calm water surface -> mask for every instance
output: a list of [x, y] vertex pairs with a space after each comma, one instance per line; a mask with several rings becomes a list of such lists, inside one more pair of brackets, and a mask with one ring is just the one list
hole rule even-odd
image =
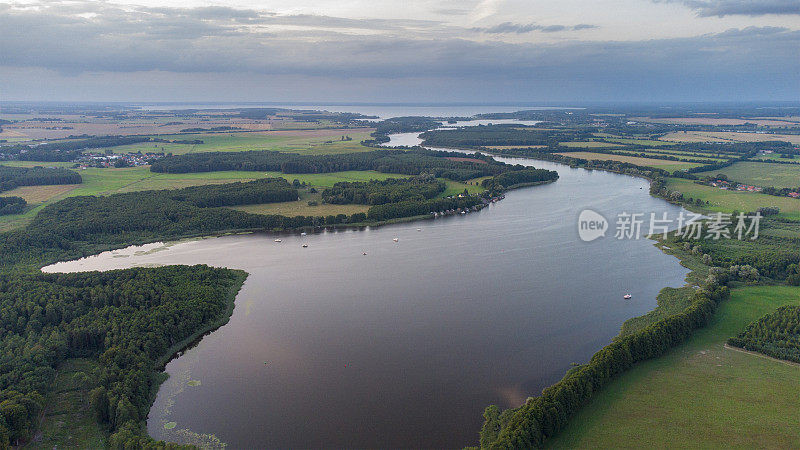
[[121, 250], [47, 267], [48, 271], [102, 270], [147, 265], [202, 263], [246, 270], [250, 274], [239, 294], [231, 321], [166, 366], [170, 378], [161, 388], [148, 420], [148, 432], [159, 440], [218, 439], [233, 448], [280, 447], [424, 447], [453, 448], [476, 444], [485, 405], [517, 406], [560, 378], [573, 362], [582, 363], [617, 334], [623, 321], [653, 309], [658, 291], [665, 286], [680, 286], [687, 271], [674, 258], [663, 254], [648, 240], [617, 241], [611, 236], [586, 244], [578, 239], [576, 221], [580, 210], [589, 207], [612, 219], [619, 211], [677, 213], [678, 208], [648, 195], [646, 180], [548, 163], [516, 160], [559, 171], [561, 178], [556, 183], [509, 192], [506, 199], [477, 213], [365, 230], [283, 235], [279, 244], [272, 234], [240, 235]]

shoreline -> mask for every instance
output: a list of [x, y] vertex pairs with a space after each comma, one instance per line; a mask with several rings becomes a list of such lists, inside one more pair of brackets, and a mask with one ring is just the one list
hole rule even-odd
[[[226, 230], [210, 234], [199, 234], [182, 236], [175, 239], [163, 240], [143, 240], [92, 252], [82, 257], [92, 256], [105, 251], [111, 251], [136, 245], [141, 245], [157, 242], [162, 242], [167, 245], [197, 239], [202, 239], [241, 234], [250, 234], [262, 232], [269, 234], [289, 233], [294, 234], [304, 230], [320, 231], [329, 229], [333, 230], [364, 229], [368, 227], [379, 227], [387, 225], [434, 219], [431, 214], [426, 214], [366, 223], [342, 224], [319, 227], [304, 227], [282, 230], [242, 229]], [[164, 370], [167, 363], [176, 357], [180, 357], [181, 353], [193, 345], [201, 341], [204, 336], [220, 328], [228, 323], [235, 307], [235, 301], [237, 296], [248, 276], [247, 272], [241, 271], [241, 278], [232, 287], [228, 295], [228, 308], [223, 316], [217, 320], [198, 330], [182, 341], [175, 344], [161, 357], [155, 362], [159, 370], [153, 373], [155, 380], [150, 395], [151, 409], [163, 382], [170, 377]], [[666, 252], [662, 247], [659, 240], [653, 239], [656, 246], [665, 254], [676, 257], [681, 265], [690, 270], [685, 279], [685, 287], [690, 285], [689, 277], [695, 272], [684, 264], [682, 258], [670, 252]], [[521, 183], [507, 187], [506, 191], [527, 187], [552, 183], [558, 179], [545, 181], [528, 183]], [[610, 344], [623, 335], [623, 329], [628, 320], [633, 320], [650, 314], [658, 309], [661, 305], [657, 305], [654, 309], [641, 316], [633, 317], [625, 321], [621, 327], [619, 333], [614, 337], [599, 350]], [[492, 155], [533, 160], [547, 161], [548, 160], [525, 156], [496, 154]], [[644, 178], [652, 182], [650, 178], [638, 175], [599, 168], [607, 172]], [[568, 167], [573, 167], [560, 161], [548, 161]], [[146, 417], [142, 426], [143, 433], [147, 434], [146, 427]], [[662, 288], [658, 296], [666, 289]]]

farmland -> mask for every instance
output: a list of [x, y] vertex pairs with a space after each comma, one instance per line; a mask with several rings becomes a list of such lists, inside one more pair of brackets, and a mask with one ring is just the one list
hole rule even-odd
[[713, 176], [720, 174], [726, 175], [730, 180], [758, 186], [772, 186], [778, 188], [795, 188], [800, 186], [800, 164], [781, 164], [750, 162], [739, 162], [723, 169], [699, 173], [698, 175], [702, 176], [706, 175]]
[[702, 164], [689, 162], [673, 161], [660, 159], [646, 158], [635, 156], [625, 156], [610, 154], [586, 152], [563, 152], [558, 154], [571, 157], [592, 160], [611, 160], [629, 163], [639, 165], [659, 168], [670, 171], [679, 170], [700, 166]]
[[715, 187], [698, 184], [690, 180], [671, 178], [667, 180], [667, 188], [679, 191], [687, 198], [699, 199], [710, 202], [705, 208], [715, 212], [729, 212], [734, 211], [751, 212], [756, 210], [760, 207], [769, 206], [779, 207], [781, 216], [800, 220], [800, 201], [787, 197], [778, 197], [755, 192], [745, 192], [726, 190]]
[[[295, 179], [317, 187], [328, 187], [339, 181], [366, 181], [370, 179], [383, 179], [403, 176], [370, 171], [351, 171], [320, 174], [297, 174], [287, 175], [277, 172], [228, 171], [181, 174], [152, 173], [147, 166], [131, 168], [91, 168], [79, 171], [84, 181], [79, 185], [37, 186], [25, 186], [3, 193], [7, 195], [18, 195], [30, 200], [28, 204], [32, 207], [23, 214], [0, 216], [0, 231], [5, 231], [23, 226], [31, 220], [42, 207], [53, 202], [70, 196], [89, 195], [107, 195], [116, 193], [160, 189], [174, 189], [191, 186], [209, 184], [220, 184], [238, 181], [246, 181], [267, 177], [283, 177], [291, 181]], [[467, 185], [456, 182], [452, 190], [462, 192]]]
[[737, 132], [717, 132], [695, 131], [680, 131], [667, 134], [660, 139], [665, 141], [678, 142], [756, 142], [779, 141], [784, 141], [800, 145], [800, 135], [786, 134], [753, 133]]
[[769, 127], [800, 127], [800, 122], [789, 120], [781, 120], [781, 118], [766, 118], [758, 119], [699, 117], [651, 118], [653, 117], [633, 117], [630, 119], [643, 122], [685, 125], [705, 125], [724, 126], [752, 124]]
[[725, 344], [728, 338], [737, 334], [751, 322], [783, 305], [800, 305], [800, 288], [771, 286], [760, 286], [734, 289], [730, 299], [721, 304], [710, 325], [700, 330], [686, 342], [662, 357], [641, 363], [622, 375], [597, 394], [593, 401], [570, 420], [566, 428], [547, 444], [552, 448], [657, 447], [668, 443], [673, 447], [769, 447], [786, 448], [800, 446], [800, 429], [796, 425], [800, 419], [800, 367], [727, 348]]
[[[345, 153], [370, 150], [359, 143], [363, 140], [368, 138], [372, 129], [355, 129], [273, 131], [242, 133], [224, 133], [180, 135], [156, 135], [152, 137], [168, 140], [202, 140], [203, 144], [188, 144], [149, 142], [113, 147], [109, 149], [115, 153], [144, 152], [160, 152], [178, 154], [219, 151], [268, 150], [305, 154], [322, 154]], [[341, 140], [342, 136], [349, 136], [352, 140]]]
[[565, 147], [578, 148], [594, 148], [615, 147], [619, 147], [619, 144], [599, 141], [576, 141], [572, 142], [561, 142], [560, 145]]

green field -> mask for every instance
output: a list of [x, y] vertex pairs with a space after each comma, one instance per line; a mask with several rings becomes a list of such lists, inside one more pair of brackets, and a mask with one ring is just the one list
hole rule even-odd
[[748, 162], [738, 162], [731, 166], [722, 169], [706, 172], [698, 173], [699, 176], [714, 176], [720, 173], [724, 174], [731, 180], [743, 183], [759, 186], [772, 186], [778, 188], [795, 188], [800, 186], [800, 164], [783, 164]]
[[88, 382], [84, 380], [91, 380], [97, 366], [96, 362], [86, 359], [68, 359], [58, 368], [52, 389], [46, 397], [46, 406], [41, 418], [39, 431], [31, 442], [23, 448], [38, 449], [69, 448], [104, 448], [107, 434], [96, 421], [89, 408], [88, 399], [88, 392], [97, 382]]
[[[151, 137], [172, 140], [202, 140], [204, 144], [183, 144], [147, 142], [108, 148], [115, 153], [144, 152], [161, 152], [177, 154], [182, 154], [200, 152], [229, 151], [266, 150], [305, 154], [324, 154], [347, 153], [372, 150], [360, 144], [362, 140], [369, 138], [369, 131], [348, 129], [339, 130], [306, 130], [267, 132], [227, 133], [172, 135], [155, 135]], [[351, 137], [352, 141], [340, 141], [342, 135]]]
[[[234, 209], [256, 214], [269, 214], [282, 215], [291, 217], [298, 216], [309, 216], [322, 217], [330, 215], [346, 214], [347, 216], [357, 213], [366, 213], [370, 207], [366, 205], [350, 204], [339, 205], [335, 204], [324, 204], [320, 193], [310, 193], [306, 190], [301, 190], [299, 201], [263, 204], [247, 205], [232, 207]], [[309, 200], [318, 203], [313, 206], [308, 205]]]
[[575, 141], [571, 142], [562, 142], [558, 144], [561, 146], [575, 148], [592, 148], [615, 147], [620, 147], [620, 144], [598, 141]]
[[760, 193], [723, 190], [716, 187], [696, 184], [693, 180], [670, 178], [667, 181], [667, 187], [671, 190], [676, 190], [683, 193], [685, 198], [699, 198], [710, 203], [703, 208], [716, 212], [730, 212], [734, 211], [749, 212], [755, 211], [760, 207], [774, 206], [780, 208], [780, 216], [800, 219], [800, 200], [787, 197], [772, 196]]
[[[466, 188], [469, 193], [472, 194], [483, 192], [485, 189], [478, 184], [468, 184], [450, 180], [442, 179], [447, 185], [446, 190], [439, 197], [444, 197], [453, 195], [457, 195], [463, 193]], [[471, 180], [471, 182], [477, 182], [472, 180]]]
[[686, 342], [659, 358], [641, 363], [598, 392], [590, 403], [569, 420], [568, 425], [547, 444], [552, 448], [778, 448], [798, 448], [800, 444], [800, 366], [773, 360], [762, 356], [725, 348], [726, 339], [739, 333], [751, 322], [785, 304], [800, 304], [800, 288], [776, 286], [759, 286], [734, 289], [730, 299], [722, 303], [708, 326], [698, 331]]
[[776, 153], [771, 153], [773, 154], [768, 154], [758, 155], [751, 159], [754, 161], [762, 160], [788, 162], [796, 164], [800, 164], [800, 157], [796, 156], [792, 159], [786, 158], [782, 158], [780, 154]]
[[643, 145], [650, 146], [665, 146], [678, 145], [675, 143], [649, 139], [636, 139], [624, 138], [606, 137], [602, 137], [606, 141], [623, 144]]
[[[317, 174], [294, 174], [288, 175], [277, 172], [227, 171], [179, 174], [151, 173], [148, 166], [129, 168], [91, 168], [79, 171], [83, 178], [83, 183], [79, 185], [71, 185], [65, 189], [56, 189], [52, 186], [27, 186], [4, 192], [8, 196], [19, 195], [27, 199], [36, 199], [30, 203], [30, 208], [23, 214], [0, 216], [0, 232], [22, 227], [35, 217], [39, 210], [46, 205], [70, 196], [89, 195], [104, 195], [125, 192], [161, 189], [173, 189], [206, 184], [219, 184], [240, 181], [247, 181], [267, 177], [283, 177], [291, 181], [295, 179], [316, 187], [329, 187], [339, 181], [366, 181], [372, 179], [382, 180], [388, 178], [406, 177], [406, 175], [390, 174], [373, 171], [351, 171]], [[456, 183], [462, 192], [466, 184]], [[475, 186], [469, 188], [483, 189]]]

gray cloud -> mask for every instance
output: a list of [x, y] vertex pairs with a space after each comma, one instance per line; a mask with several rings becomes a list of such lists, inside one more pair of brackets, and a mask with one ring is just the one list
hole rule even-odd
[[697, 12], [698, 16], [705, 17], [715, 16], [720, 17], [735, 15], [758, 16], [771, 14], [780, 15], [796, 15], [800, 14], [800, 1], [796, 0], [653, 0], [657, 3], [681, 3]]
[[580, 24], [572, 26], [558, 25], [553, 25], [545, 26], [532, 23], [524, 24], [509, 22], [505, 22], [500, 24], [489, 27], [475, 27], [470, 30], [490, 34], [523, 34], [538, 31], [547, 33], [552, 32], [558, 32], [568, 30], [576, 31], [586, 29], [599, 28], [595, 25], [587, 24]]
[[[652, 96], [702, 96], [735, 97], [742, 92], [762, 92], [766, 95], [795, 95], [800, 79], [800, 59], [786, 57], [800, 49], [800, 31], [779, 27], [748, 27], [694, 37], [637, 41], [569, 41], [557, 43], [522, 44], [465, 39], [469, 29], [449, 27], [436, 21], [366, 20], [307, 15], [284, 16], [256, 10], [143, 8], [129, 9], [102, 3], [88, 9], [78, 4], [63, 4], [37, 11], [0, 6], [0, 73], [13, 71], [17, 86], [28, 81], [19, 73], [55, 71], [53, 78], [68, 86], [71, 80], [124, 80], [191, 80], [174, 84], [183, 89], [198, 85], [198, 97], [228, 79], [227, 90], [262, 89], [274, 80], [282, 80], [283, 92], [320, 92], [327, 96], [338, 86], [345, 92], [356, 92], [352, 85], [372, 86], [376, 93], [402, 85], [409, 95], [439, 95], [460, 89], [463, 96], [503, 89], [508, 100], [540, 91], [569, 98], [648, 98]], [[587, 24], [569, 26], [507, 23], [479, 30], [484, 33], [511, 33], [548, 32], [592, 28]], [[13, 92], [15, 88], [4, 79], [4, 91]], [[89, 18], [79, 15], [90, 10], [98, 15]]]

